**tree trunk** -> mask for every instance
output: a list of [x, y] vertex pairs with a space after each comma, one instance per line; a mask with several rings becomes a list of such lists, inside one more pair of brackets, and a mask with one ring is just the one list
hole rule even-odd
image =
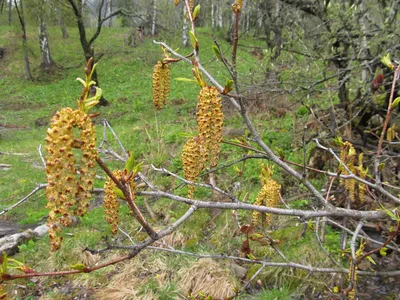
[[183, 21], [182, 38], [182, 44], [185, 48], [188, 44], [188, 23], [186, 19], [186, 8], [184, 4], [183, 6]]
[[223, 10], [221, 6], [220, 0], [217, 1], [218, 18], [218, 28], [221, 29], [222, 29], [223, 25]]
[[[368, 75], [368, 61], [367, 61], [369, 54], [369, 50], [367, 36], [369, 28], [368, 19], [368, 13], [364, 12], [360, 17], [359, 21], [361, 32], [360, 55], [360, 59], [362, 60], [361, 65], [362, 65], [361, 76], [361, 80], [364, 82], [370, 82], [371, 80]], [[360, 5], [360, 9], [361, 11], [365, 11], [365, 6], [363, 2], [361, 1]]]
[[153, 0], [153, 9], [152, 20], [151, 35], [154, 36], [156, 31], [156, 11], [157, 7], [156, 4], [156, 0]]
[[62, 11], [61, 11], [59, 15], [58, 23], [60, 27], [63, 39], [68, 39], [69, 37], [69, 36], [66, 25], [65, 26], [64, 17]]
[[[71, 5], [77, 21], [77, 26], [79, 31], [80, 41], [85, 58], [86, 62], [92, 57], [96, 61], [94, 54], [94, 50], [92, 46], [91, 46], [100, 33], [102, 24], [100, 21], [97, 26], [97, 30], [93, 37], [88, 41], [86, 34], [86, 31], [82, 13], [83, 5], [82, 0], [78, 0], [76, 3], [74, 0], [67, 0]], [[96, 86], [100, 87], [100, 86], [96, 69], [92, 76], [92, 80], [96, 82]], [[99, 102], [99, 106], [106, 106], [110, 103], [102, 96]], [[102, 0], [99, 11], [99, 16], [101, 16], [101, 10], [103, 3], [104, 5], [104, 0]]]
[[44, 14], [40, 7], [39, 9], [40, 11], [38, 15], [38, 20], [39, 38], [41, 54], [41, 66], [40, 64], [41, 69], [47, 72], [51, 69], [52, 66], [54, 66], [54, 63], [51, 57], [49, 43], [47, 29], [46, 23], [44, 19]]
[[213, 32], [215, 29], [215, 23], [216, 23], [214, 18], [215, 18], [214, 14], [215, 15], [214, 11], [215, 5], [213, 0], [211, 3], [211, 28]]
[[8, 15], [8, 25], [11, 26], [12, 14], [12, 0], [9, 0], [9, 4]]
[[22, 31], [22, 46], [23, 50], [24, 60], [26, 75], [28, 80], [32, 80], [33, 79], [30, 68], [28, 51], [27, 42], [26, 31], [24, 17], [23, 4], [23, 0], [19, 0], [21, 1], [19, 3], [20, 7], [18, 7], [16, 0], [14, 0], [14, 4], [16, 8], [19, 20], [21, 25]]

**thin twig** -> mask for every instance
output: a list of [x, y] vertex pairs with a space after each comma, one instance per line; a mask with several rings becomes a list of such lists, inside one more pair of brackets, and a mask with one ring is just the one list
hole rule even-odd
[[30, 193], [14, 204], [0, 212], [0, 216], [10, 211], [16, 207], [20, 205], [29, 199], [32, 195], [36, 194], [39, 190], [43, 189], [48, 185], [46, 184], [38, 184], [36, 188], [33, 189]]

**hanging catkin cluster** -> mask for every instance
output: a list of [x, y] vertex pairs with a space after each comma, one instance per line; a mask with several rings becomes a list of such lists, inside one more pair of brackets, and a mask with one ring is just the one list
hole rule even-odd
[[[117, 187], [110, 177], [104, 184], [104, 190], [105, 194], [104, 199], [104, 209], [106, 222], [111, 225], [111, 230], [113, 234], [117, 233], [118, 229], [119, 220], [118, 218], [119, 204], [116, 193], [113, 190]], [[119, 180], [121, 180], [121, 171], [118, 170], [113, 172], [113, 175]]]
[[[357, 162], [358, 162], [358, 165], [355, 164], [357, 155], [356, 151], [351, 143], [346, 141], [341, 145], [340, 159], [354, 175], [358, 176], [363, 179], [367, 178], [368, 173], [368, 169], [363, 167], [363, 153], [359, 154]], [[349, 197], [352, 202], [355, 202], [356, 200], [363, 201], [365, 195], [366, 189], [364, 184], [358, 182], [354, 179], [341, 179], [341, 182], [349, 193]], [[339, 168], [343, 175], [349, 175], [349, 173], [343, 165], [341, 164]]]
[[[61, 230], [59, 225], [68, 226], [71, 224], [71, 216], [80, 216], [84, 215], [87, 209], [91, 189], [92, 191], [95, 172], [93, 170], [97, 153], [96, 144], [96, 137], [93, 124], [88, 115], [79, 110], [73, 110], [70, 108], [65, 108], [55, 114], [51, 121], [51, 125], [47, 132], [46, 143], [46, 150], [48, 154], [46, 158], [46, 167], [47, 181], [46, 196], [48, 200], [46, 208], [50, 209], [48, 223], [52, 251], [57, 250], [60, 246], [62, 238], [56, 234]], [[73, 148], [79, 149], [82, 153], [79, 162], [73, 152]], [[80, 130], [80, 135], [76, 137], [74, 133], [74, 129]], [[75, 167], [78, 161], [79, 167]]]
[[219, 92], [216, 87], [205, 86], [202, 89], [198, 97], [197, 108], [197, 120], [199, 136], [201, 138], [202, 150], [202, 158], [204, 163], [209, 162], [210, 167], [215, 167], [218, 162], [218, 158], [221, 148], [223, 122], [222, 101], [221, 97], [219, 97]]
[[174, 5], [177, 6], [180, 2], [180, 0], [174, 0]]
[[[181, 157], [183, 165], [185, 179], [194, 182], [198, 177], [203, 169], [203, 166], [201, 152], [201, 143], [200, 138], [196, 136], [190, 139], [185, 143]], [[188, 198], [193, 199], [194, 192], [195, 190], [195, 186], [189, 186], [188, 191]]]
[[[257, 205], [264, 205], [268, 207], [277, 207], [279, 203], [280, 199], [280, 193], [281, 185], [276, 182], [276, 181], [272, 179], [272, 170], [270, 167], [264, 166], [260, 177], [261, 177], [262, 188], [261, 189], [254, 204]], [[255, 227], [258, 223], [260, 215], [260, 212], [254, 211], [252, 215], [252, 223]], [[271, 214], [265, 213], [266, 219], [265, 224], [268, 225], [271, 223]]]
[[170, 76], [171, 78], [170, 70], [170, 66], [159, 61], [155, 66], [153, 72], [152, 82], [153, 96], [153, 102], [157, 109], [162, 109], [166, 105], [170, 90]]

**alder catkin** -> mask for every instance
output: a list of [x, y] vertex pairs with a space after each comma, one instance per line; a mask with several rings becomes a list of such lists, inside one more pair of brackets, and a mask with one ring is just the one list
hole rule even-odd
[[[71, 216], [80, 216], [84, 215], [87, 209], [95, 174], [94, 169], [97, 153], [96, 144], [96, 137], [93, 124], [87, 114], [79, 110], [73, 110], [70, 108], [65, 108], [55, 114], [51, 121], [51, 125], [47, 132], [46, 141], [46, 150], [48, 154], [46, 157], [46, 171], [47, 179], [46, 196], [48, 201], [46, 207], [50, 210], [48, 222], [51, 247], [53, 251], [59, 249], [62, 238], [56, 234], [61, 231], [60, 226], [70, 226], [72, 221]], [[79, 149], [81, 152], [80, 162], [74, 153], [73, 148]], [[80, 129], [80, 135], [75, 138], [74, 128]], [[80, 165], [79, 169], [75, 168], [78, 163]]]
[[[353, 174], [356, 174], [357, 170], [355, 163], [356, 155], [356, 151], [351, 143], [346, 141], [347, 142], [344, 142], [341, 148], [340, 157], [341, 163], [342, 161]], [[353, 202], [356, 200], [356, 188], [357, 181], [354, 179], [341, 179], [340, 181], [348, 192], [350, 200]], [[348, 175], [350, 174], [342, 164], [341, 164], [339, 168], [342, 172], [343, 175]]]
[[[194, 182], [198, 177], [203, 169], [204, 166], [201, 155], [201, 143], [200, 138], [196, 136], [190, 139], [185, 143], [181, 157], [182, 162], [183, 166], [185, 179]], [[188, 188], [188, 198], [193, 199], [195, 188], [195, 186], [190, 185]]]
[[[262, 170], [261, 177], [262, 188], [261, 189], [254, 204], [257, 205], [264, 205], [268, 207], [276, 207], [279, 205], [280, 197], [280, 193], [281, 185], [276, 182], [276, 181], [272, 179], [272, 168], [268, 167], [269, 166], [264, 166]], [[256, 211], [253, 211], [252, 216], [252, 223], [255, 227], [258, 223], [260, 212]], [[268, 225], [271, 223], [271, 214], [267, 213], [265, 215], [266, 219], [265, 224]]]
[[216, 87], [207, 86], [202, 88], [198, 97], [197, 108], [197, 120], [199, 136], [201, 138], [202, 146], [202, 156], [204, 162], [209, 162], [210, 167], [215, 167], [218, 162], [218, 157], [221, 150], [222, 132], [223, 124], [222, 100], [219, 96], [219, 92]]
[[[104, 191], [105, 195], [103, 204], [104, 208], [106, 222], [110, 224], [112, 233], [116, 234], [118, 230], [119, 218], [118, 220], [119, 203], [116, 195], [114, 191], [116, 185], [110, 177], [104, 184]], [[113, 174], [119, 181], [121, 178], [121, 171], [118, 170], [113, 172]]]
[[171, 76], [170, 71], [170, 67], [168, 64], [164, 64], [160, 61], [154, 66], [152, 79], [153, 97], [153, 102], [157, 109], [162, 109], [166, 105], [170, 90], [170, 78]]

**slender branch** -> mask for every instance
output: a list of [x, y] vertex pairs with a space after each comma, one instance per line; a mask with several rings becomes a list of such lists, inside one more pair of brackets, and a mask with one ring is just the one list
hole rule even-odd
[[396, 83], [399, 77], [400, 65], [396, 68], [394, 75], [389, 101], [387, 111], [387, 113], [378, 144], [378, 148], [375, 159], [375, 164], [374, 168], [375, 174], [375, 180], [379, 185], [380, 181], [380, 174], [379, 167], [382, 150], [383, 141], [385, 137], [388, 125], [390, 120], [391, 114], [393, 110], [392, 105], [394, 98], [394, 94], [396, 86]]
[[111, 171], [99, 157], [98, 158], [97, 156], [96, 161], [99, 165], [106, 173], [116, 185], [123, 193], [126, 199], [125, 199], [128, 203], [130, 208], [136, 219], [143, 227], [145, 229], [149, 236], [153, 238], [154, 240], [157, 239], [157, 233], [147, 222], [144, 218], [138, 207], [136, 205], [133, 200], [131, 190], [119, 180], [117, 179]]
[[332, 155], [345, 169], [348, 173], [347, 177], [346, 178], [350, 179], [354, 179], [378, 191], [382, 194], [386, 196], [397, 203], [400, 203], [400, 199], [390, 193], [383, 188], [381, 184], [376, 183], [376, 184], [370, 182], [355, 175], [340, 159], [334, 151], [330, 148], [325, 147], [321, 145], [318, 139], [314, 139], [318, 147], [332, 154]]
[[299, 216], [306, 219], [325, 216], [340, 217], [350, 217], [354, 219], [375, 220], [385, 218], [387, 217], [386, 213], [382, 211], [362, 211], [340, 208], [334, 208], [331, 210], [321, 210], [315, 211], [291, 209], [285, 209], [270, 207], [254, 205], [241, 202], [236, 203], [218, 202], [212, 202], [189, 199], [165, 192], [161, 191], [139, 191], [137, 195], [156, 197], [164, 197], [178, 202], [195, 205], [199, 208], [217, 208], [235, 210], [243, 210], [258, 211], [264, 213], [269, 213], [283, 215]]
[[175, 174], [164, 168], [157, 168], [153, 165], [151, 165], [152, 169], [158, 172], [164, 173], [174, 177], [182, 181], [187, 184], [195, 186], [202, 187], [213, 190], [229, 198], [234, 202], [239, 202], [239, 200], [234, 196], [222, 190], [216, 186], [214, 186], [210, 184], [203, 184], [194, 182], [187, 180], [184, 178]]
[[26, 201], [33, 195], [35, 194], [42, 189], [43, 189], [48, 185], [46, 184], [38, 184], [36, 188], [33, 189], [30, 193], [14, 204], [0, 212], [0, 216], [10, 211], [16, 207], [20, 205]]

